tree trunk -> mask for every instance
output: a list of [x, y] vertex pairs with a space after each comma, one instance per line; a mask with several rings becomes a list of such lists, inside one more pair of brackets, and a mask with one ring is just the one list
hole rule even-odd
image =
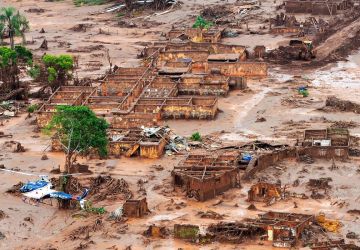
[[[60, 190], [66, 193], [69, 193], [70, 190], [69, 189], [71, 180], [71, 176], [70, 175], [66, 175], [64, 176], [60, 176], [59, 179], [60, 186]], [[65, 164], [64, 168], [62, 172], [65, 174], [69, 174], [70, 173], [70, 169], [72, 165], [74, 160], [73, 158], [74, 154], [73, 152], [70, 152], [66, 154]], [[70, 207], [70, 201], [68, 200], [59, 200], [59, 208], [65, 209], [69, 209]], [[75, 154], [75, 158], [76, 160], [76, 156]]]
[[24, 47], [26, 44], [26, 37], [24, 33], [21, 34], [22, 38], [22, 43]]
[[70, 173], [70, 169], [72, 165], [72, 159], [73, 153], [68, 153], [66, 156], [65, 167], [64, 172], [66, 173]]
[[[59, 179], [60, 186], [60, 190], [66, 193], [70, 192], [69, 191], [70, 183], [71, 180], [71, 176], [60, 176]], [[65, 209], [69, 209], [70, 207], [70, 200], [62, 200], [60, 199], [58, 200], [59, 204], [59, 208]]]
[[10, 39], [10, 43], [11, 49], [14, 49], [15, 46], [14, 41], [14, 35], [13, 31], [10, 31], [9, 34]]

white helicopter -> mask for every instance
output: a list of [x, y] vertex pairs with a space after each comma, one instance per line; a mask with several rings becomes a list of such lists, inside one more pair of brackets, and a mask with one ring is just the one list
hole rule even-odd
[[[42, 178], [36, 181], [30, 181], [26, 183], [21, 187], [19, 191], [25, 196], [23, 200], [25, 203], [28, 198], [37, 201], [37, 205], [44, 200], [54, 198], [60, 200], [75, 200], [79, 202], [81, 208], [84, 209], [85, 199], [89, 192], [86, 188], [81, 196], [75, 196], [61, 191], [57, 191], [53, 189], [53, 185], [52, 184], [46, 175], [40, 175], [29, 173], [11, 170], [5, 169], [0, 169], [2, 171], [19, 174], [33, 176], [37, 176]], [[66, 174], [63, 176], [75, 175], [79, 175], [77, 174]]]

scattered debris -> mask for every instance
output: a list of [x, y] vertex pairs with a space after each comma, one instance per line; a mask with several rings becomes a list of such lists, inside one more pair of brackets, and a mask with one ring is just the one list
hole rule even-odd
[[143, 234], [144, 236], [148, 237], [165, 238], [170, 235], [170, 233], [168, 229], [166, 227], [162, 226], [151, 225]]
[[79, 239], [88, 239], [89, 237], [89, 233], [91, 232], [95, 232], [103, 228], [103, 221], [99, 218], [92, 222], [87, 225], [78, 227], [69, 234], [69, 238], [73, 241]]
[[48, 50], [48, 41], [45, 39], [44, 39], [39, 48], [44, 50]]
[[249, 191], [248, 192], [248, 201], [250, 202], [255, 201], [260, 202], [258, 201], [265, 202], [267, 206], [274, 204], [277, 200], [284, 199], [286, 195], [285, 188], [281, 188], [281, 184], [274, 184], [262, 182], [259, 182], [259, 183], [252, 185]]
[[326, 99], [325, 108], [327, 108], [329, 107], [333, 109], [334, 110], [346, 112], [349, 112], [360, 113], [360, 104], [355, 103], [350, 101], [342, 100], [334, 96], [331, 96]]
[[115, 179], [109, 176], [100, 176], [96, 177], [91, 177], [90, 180], [90, 190], [89, 195], [93, 201], [99, 201], [107, 199], [116, 199], [117, 195], [121, 195], [123, 199], [129, 199], [133, 196], [131, 191], [130, 190], [127, 182], [123, 179]]
[[351, 239], [358, 239], [359, 237], [359, 235], [354, 232], [349, 232], [346, 234], [346, 238]]
[[250, 204], [247, 208], [249, 210], [256, 211], [257, 209], [255, 205], [254, 204]]
[[266, 118], [262, 117], [258, 117], [255, 122], [265, 122], [266, 120]]
[[308, 186], [311, 187], [321, 189], [328, 189], [332, 187], [328, 183], [332, 181], [332, 178], [328, 177], [321, 177], [323, 178], [315, 179], [309, 179]]
[[70, 29], [71, 31], [80, 32], [86, 32], [88, 28], [91, 28], [92, 26], [92, 24], [88, 24], [80, 23], [82, 24], [78, 24], [74, 26], [71, 28]]
[[0, 221], [6, 218], [8, 218], [8, 214], [7, 216], [3, 210], [0, 210]]
[[41, 160], [48, 160], [49, 159], [47, 155], [45, 153], [43, 156], [42, 154]]
[[16, 153], [22, 152], [25, 152], [26, 151], [25, 149], [20, 142], [14, 141], [7, 141], [4, 143], [4, 147], [8, 149], [8, 150], [12, 150], [10, 151]]
[[25, 184], [22, 182], [20, 182], [16, 184], [5, 192], [16, 196], [20, 196], [22, 195], [20, 191], [20, 188]]
[[224, 218], [224, 215], [222, 215], [213, 211], [209, 210], [205, 212], [201, 211], [200, 211], [196, 214], [198, 215], [202, 218], [206, 218], [211, 219], [220, 220]]

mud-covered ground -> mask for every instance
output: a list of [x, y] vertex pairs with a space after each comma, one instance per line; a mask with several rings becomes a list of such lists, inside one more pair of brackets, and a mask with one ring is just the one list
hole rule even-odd
[[[316, 214], [322, 211], [330, 218], [340, 220], [344, 225], [339, 233], [329, 237], [344, 237], [349, 230], [360, 234], [359, 222], [356, 215], [350, 215], [347, 211], [358, 207], [360, 194], [358, 188], [360, 178], [358, 158], [352, 158], [345, 162], [336, 162], [338, 169], [330, 171], [331, 162], [319, 160], [309, 165], [292, 161], [287, 161], [265, 170], [248, 183], [243, 183], [241, 188], [230, 190], [212, 200], [200, 203], [186, 198], [180, 193], [173, 190], [171, 183], [171, 170], [184, 156], [179, 155], [165, 156], [158, 160], [127, 158], [100, 160], [80, 159], [89, 165], [94, 174], [109, 174], [115, 178], [125, 178], [135, 196], [143, 196], [143, 190], [139, 190], [138, 180], [143, 180], [151, 214], [141, 219], [130, 219], [125, 222], [113, 222], [107, 220], [109, 213], [101, 216], [90, 215], [86, 218], [72, 216], [79, 211], [63, 211], [54, 206], [42, 204], [35, 206], [23, 203], [21, 199], [4, 192], [20, 181], [34, 180], [33, 177], [4, 173], [0, 173], [0, 209], [7, 215], [0, 219], [0, 231], [6, 237], [0, 240], [0, 249], [78, 249], [86, 246], [90, 249], [124, 249], [129, 246], [133, 249], [239, 249], [272, 249], [268, 244], [260, 245], [256, 242], [240, 245], [214, 243], [202, 246], [175, 240], [170, 236], [164, 239], [150, 239], [141, 234], [152, 224], [161, 225], [171, 229], [175, 223], [199, 225], [203, 228], [217, 220], [200, 218], [197, 212], [211, 210], [223, 215], [227, 222], [255, 216], [265, 211], [281, 211]], [[165, 121], [176, 133], [187, 136], [198, 130], [202, 135], [213, 135], [218, 140], [229, 145], [256, 139], [293, 144], [301, 136], [305, 128], [324, 128], [338, 121], [351, 122], [350, 133], [356, 136], [360, 134], [360, 118], [357, 114], [344, 112], [326, 112], [322, 110], [327, 96], [334, 95], [342, 99], [358, 102], [360, 85], [360, 54], [355, 52], [346, 61], [315, 69], [291, 69], [270, 67], [268, 79], [248, 81], [249, 91], [232, 91], [228, 97], [219, 99], [220, 112], [214, 121]], [[50, 2], [49, 1], [3, 1], [0, 5], [12, 5], [23, 11], [33, 8], [43, 8], [44, 12], [39, 14], [24, 12], [30, 21], [31, 30], [27, 36], [28, 41], [35, 41], [29, 45], [39, 55], [45, 53], [63, 53], [88, 46], [101, 46], [86, 52], [72, 52], [80, 56], [80, 68], [78, 72], [82, 77], [102, 75], [108, 67], [104, 49], [109, 49], [113, 64], [121, 66], [137, 65], [139, 61], [136, 57], [144, 42], [155, 41], [174, 24], [191, 23], [204, 4], [224, 4], [216, 1], [185, 1], [171, 12], [146, 19], [133, 20], [139, 26], [135, 28], [118, 27], [115, 14], [100, 13], [106, 6], [97, 6], [74, 8], [71, 1]], [[23, 114], [4, 123], [0, 130], [6, 134], [12, 134], [13, 138], [0, 138], [0, 161], [6, 168], [35, 173], [48, 173], [64, 162], [64, 154], [48, 152], [49, 138], [35, 130], [34, 119]], [[306, 186], [308, 178], [332, 177], [331, 190], [323, 200], [293, 198], [287, 201], [281, 201], [269, 207], [256, 202], [257, 211], [251, 211], [246, 208], [250, 205], [246, 200], [248, 188], [260, 178], [289, 184], [291, 191], [310, 194]], [[263, 43], [271, 49], [285, 43], [291, 38], [281, 36], [244, 34], [234, 38], [227, 38], [226, 42], [252, 46]], [[254, 19], [249, 19], [249, 27], [257, 31], [267, 17], [269, 11], [273, 11], [278, 3], [266, 0], [259, 10], [254, 10]], [[9, 140], [20, 141], [27, 151], [14, 154], [2, 146]], [[80, 233], [74, 237], [79, 227], [93, 224], [100, 218], [101, 226], [87, 235]], [[108, 212], [113, 211], [122, 205], [123, 201], [106, 200], [94, 205], [105, 207]], [[310, 96], [306, 98], [298, 97], [296, 87], [308, 84]], [[71, 28], [81, 23], [90, 24], [86, 31], [74, 32]], [[49, 43], [49, 51], [37, 50], [45, 37]], [[300, 180], [300, 186], [291, 187], [296, 178]], [[322, 55], [327, 55], [326, 47], [321, 47]], [[44, 153], [48, 156], [49, 160], [40, 160]], [[265, 118], [265, 122], [255, 122], [259, 118]], [[44, 35], [39, 33], [42, 27], [45, 31]], [[337, 47], [331, 42], [329, 49]]]

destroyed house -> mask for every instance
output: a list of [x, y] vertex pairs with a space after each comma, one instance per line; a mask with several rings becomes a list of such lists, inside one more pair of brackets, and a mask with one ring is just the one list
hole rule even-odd
[[271, 200], [276, 199], [274, 200], [281, 198], [281, 185], [277, 184], [267, 183], [263, 182], [259, 182], [259, 183], [252, 185], [249, 191], [248, 192], [248, 200], [249, 202], [253, 201], [262, 202], [271, 202]]
[[314, 157], [326, 158], [330, 159], [335, 158], [347, 158], [349, 153], [349, 145], [350, 137], [348, 129], [336, 128], [326, 128], [328, 129], [306, 130], [304, 132], [304, 138], [302, 144], [304, 153]]
[[166, 119], [214, 119], [217, 113], [217, 109], [218, 101], [216, 97], [177, 97], [173, 98], [172, 97], [168, 98], [140, 98], [134, 107], [134, 112], [149, 113], [153, 113], [160, 112], [161, 118]]
[[260, 227], [264, 229], [267, 233], [267, 240], [273, 242], [273, 247], [282, 247], [289, 248], [295, 246], [300, 238], [302, 233], [306, 228], [312, 224], [315, 218], [313, 215], [298, 214], [292, 213], [271, 212], [267, 212], [267, 213], [260, 215], [258, 219], [253, 220], [249, 221], [252, 225]]
[[[186, 74], [182, 75], [177, 86], [178, 86], [178, 90], [179, 94], [186, 95], [205, 95], [226, 96], [230, 89], [231, 82], [230, 81], [230, 77], [219, 75], [207, 75], [209, 74], [201, 75]], [[242, 77], [240, 80], [242, 84], [242, 82], [247, 82]]]
[[220, 74], [225, 76], [234, 77], [244, 77], [261, 78], [267, 76], [268, 67], [267, 63], [259, 62], [252, 62], [248, 61], [244, 62], [235, 62], [227, 61], [229, 62], [209, 61], [205, 61], [201, 62], [192, 62], [192, 73], [197, 74], [215, 74], [213, 73]]
[[[103, 117], [110, 123], [110, 127], [116, 129], [125, 129], [134, 128], [142, 126], [152, 126], [159, 125], [161, 119], [214, 119], [218, 110], [218, 101], [216, 97], [196, 96], [181, 96], [178, 90], [178, 81], [179, 77], [175, 78], [167, 76], [158, 76], [151, 68], [140, 67], [138, 68], [119, 68], [113, 75], [108, 75], [99, 88], [76, 86], [62, 87], [58, 89], [40, 109], [37, 113], [39, 127], [44, 127], [51, 119], [57, 105], [85, 105], [95, 112], [96, 115]], [[202, 90], [193, 94], [206, 95], [208, 94], [217, 95], [217, 91], [216, 87], [220, 85], [216, 83], [217, 79], [224, 79], [219, 76], [214, 76], [214, 80], [210, 79], [210, 76], [204, 76], [202, 82], [204, 82]], [[188, 72], [185, 69], [181, 74]], [[224, 86], [225, 90], [228, 86]]]
[[169, 129], [162, 127], [153, 127], [155, 128], [135, 129], [124, 130], [120, 129], [113, 129], [109, 131], [109, 140], [108, 151], [110, 156], [118, 157], [124, 155], [128, 157], [135, 156], [139, 156], [147, 158], [157, 158], [161, 157], [163, 153], [168, 140]]
[[43, 127], [47, 125], [50, 121], [52, 117], [56, 110], [56, 107], [60, 105], [66, 105], [75, 106], [84, 105], [87, 101], [89, 97], [96, 94], [96, 87], [72, 86], [60, 86], [39, 109], [37, 112], [37, 123], [39, 127]]
[[215, 43], [220, 41], [222, 37], [222, 35], [223, 29], [211, 28], [207, 30], [203, 30], [198, 28], [172, 28], [167, 34], [167, 39], [169, 40], [178, 39], [185, 40], [189, 40], [199, 42], [206, 42]]
[[228, 44], [216, 43], [207, 43], [205, 42], [199, 43], [188, 41], [186, 42], [170, 42], [165, 45], [163, 45], [163, 51], [173, 52], [176, 51], [206, 51], [210, 54], [238, 54], [241, 59], [242, 60], [246, 60], [248, 53], [245, 46], [239, 45]]
[[232, 155], [213, 156], [199, 155], [189, 155], [185, 161], [181, 162], [178, 166], [174, 167], [172, 174], [175, 186], [182, 187], [186, 192], [188, 197], [193, 197], [199, 201], [209, 200], [231, 188], [235, 187], [239, 185], [239, 180], [238, 169], [234, 166], [237, 159], [237, 157]]
[[126, 200], [126, 201], [123, 206], [123, 214], [128, 217], [137, 217], [139, 218], [145, 216], [149, 211], [147, 203], [146, 198], [142, 198], [144, 199], [134, 199]]
[[335, 0], [326, 1], [320, 0], [288, 0], [284, 2], [285, 4], [285, 9], [287, 13], [306, 13], [314, 15], [336, 15], [340, 11], [347, 9], [351, 7], [351, 2], [346, 0], [339, 0], [341, 1]]
[[183, 74], [185, 74], [191, 71], [191, 60], [187, 60], [185, 57], [185, 59], [178, 61], [165, 61], [162, 66], [158, 68], [158, 74], [160, 75], [175, 76], [179, 76]]

